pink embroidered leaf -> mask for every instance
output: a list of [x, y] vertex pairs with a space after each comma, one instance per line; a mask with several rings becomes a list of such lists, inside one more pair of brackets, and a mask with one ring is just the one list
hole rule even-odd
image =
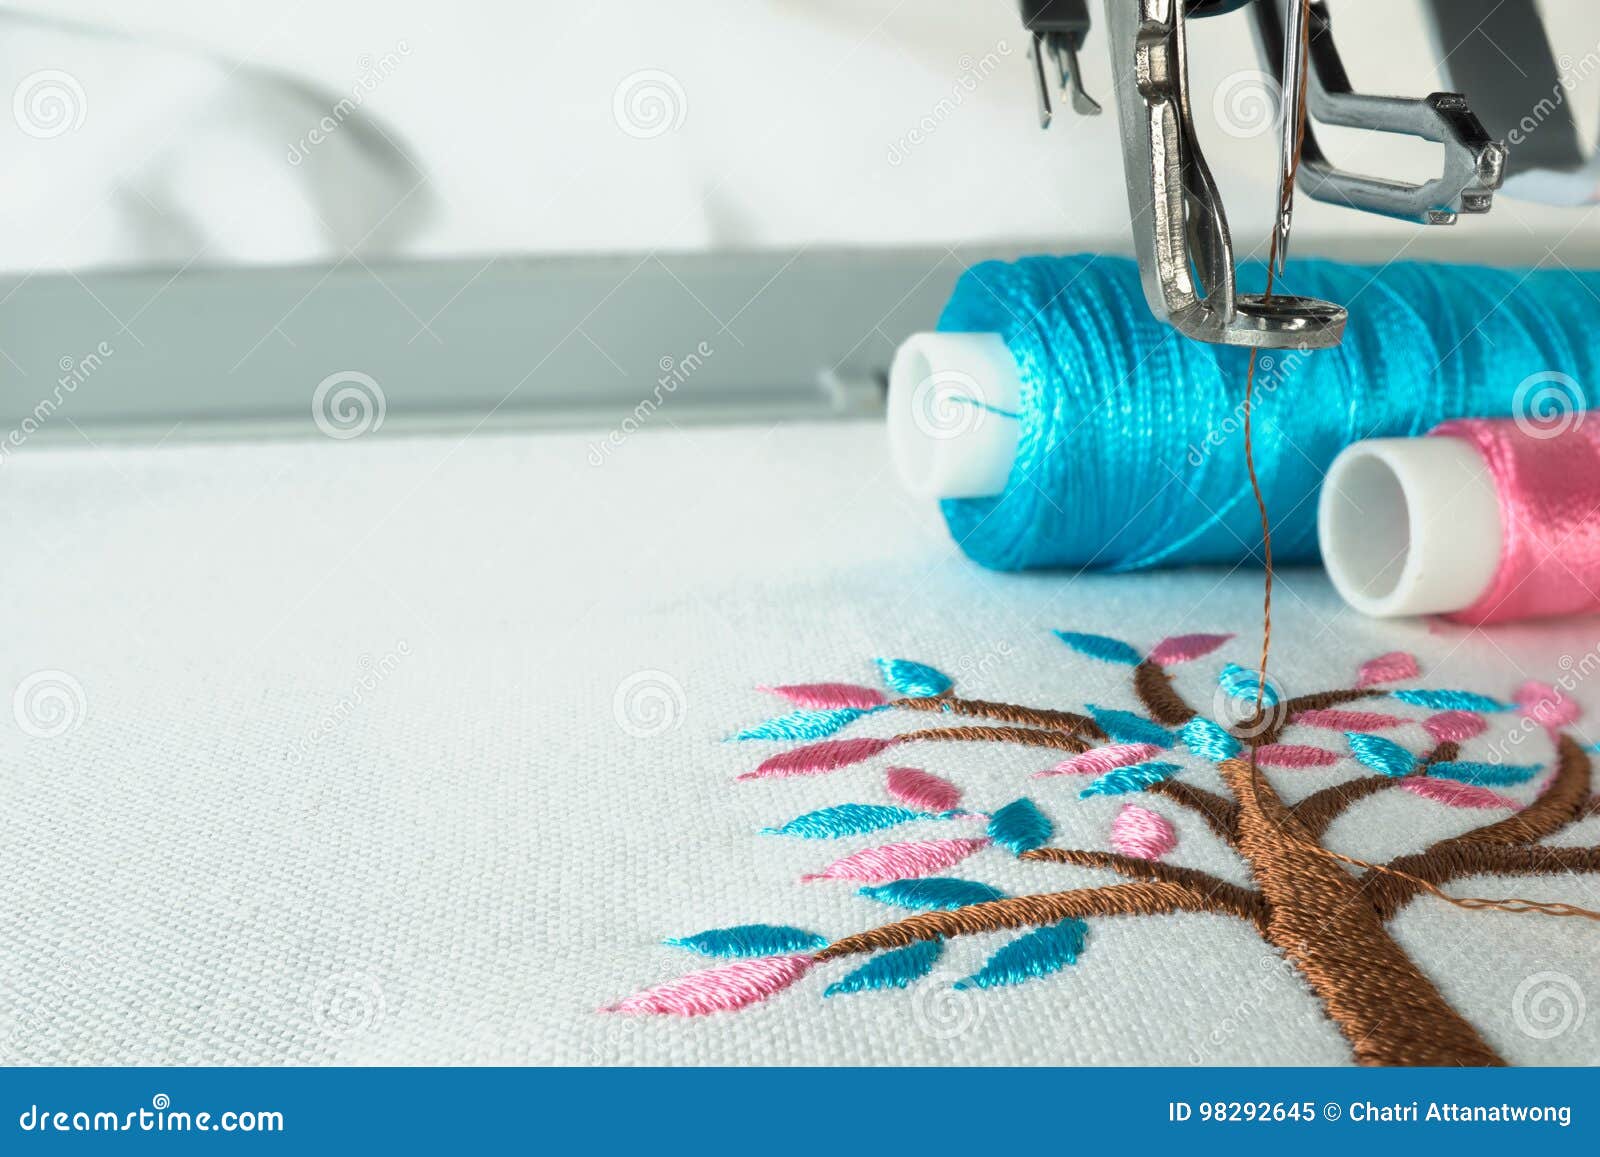
[[1459, 743], [1483, 733], [1487, 728], [1487, 722], [1477, 713], [1456, 710], [1437, 713], [1423, 721], [1422, 725], [1437, 743], [1452, 742]]
[[1561, 691], [1550, 684], [1534, 681], [1524, 682], [1517, 690], [1515, 697], [1520, 713], [1547, 729], [1556, 729], [1577, 720], [1581, 714], [1581, 708]]
[[768, 758], [752, 771], [743, 773], [736, 777], [740, 781], [769, 778], [824, 774], [871, 758], [897, 742], [891, 738], [864, 737], [844, 740], [829, 740], [808, 745]]
[[740, 1009], [759, 1002], [795, 983], [811, 969], [815, 962], [810, 955], [786, 955], [745, 960], [691, 973], [635, 994], [600, 1010], [606, 1012], [695, 1016]]
[[1071, 757], [1046, 770], [1034, 773], [1034, 778], [1065, 775], [1100, 775], [1114, 769], [1143, 762], [1158, 754], [1161, 748], [1149, 743], [1130, 743], [1106, 745]]
[[1359, 672], [1357, 686], [1361, 688], [1416, 678], [1420, 671], [1415, 657], [1409, 653], [1396, 651], [1375, 657], [1362, 665]]
[[1148, 860], [1158, 860], [1175, 849], [1178, 841], [1173, 826], [1162, 816], [1146, 808], [1132, 804], [1126, 804], [1111, 823], [1111, 842], [1114, 849], [1121, 854]]
[[892, 767], [887, 770], [887, 790], [890, 796], [909, 807], [938, 814], [959, 808], [962, 793], [958, 787], [947, 779], [916, 768], [906, 767]]
[[1401, 717], [1374, 712], [1334, 709], [1309, 709], [1296, 714], [1295, 721], [1309, 726], [1339, 731], [1354, 731], [1367, 732], [1386, 729], [1401, 725], [1408, 721]]
[[1150, 661], [1165, 666], [1186, 662], [1210, 654], [1235, 636], [1231, 634], [1186, 634], [1164, 638], [1150, 653]]
[[802, 880], [830, 879], [851, 880], [869, 883], [883, 883], [895, 880], [927, 876], [950, 867], [987, 846], [990, 840], [982, 838], [969, 838], [929, 841], [914, 841], [885, 845], [864, 850], [831, 863], [820, 872], [803, 876]]
[[846, 683], [815, 683], [757, 687], [758, 690], [781, 696], [802, 707], [821, 709], [851, 708], [867, 710], [887, 703], [886, 695], [874, 688]]
[[1283, 768], [1304, 768], [1332, 766], [1342, 758], [1334, 752], [1315, 746], [1295, 744], [1268, 744], [1255, 749], [1256, 761], [1263, 766]]
[[1400, 782], [1401, 787], [1421, 797], [1458, 808], [1520, 810], [1521, 805], [1513, 799], [1483, 787], [1448, 780], [1413, 776]]

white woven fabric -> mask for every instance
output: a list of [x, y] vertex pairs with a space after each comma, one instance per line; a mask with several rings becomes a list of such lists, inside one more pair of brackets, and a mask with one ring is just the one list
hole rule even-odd
[[[823, 1000], [837, 963], [756, 1009], [688, 1021], [600, 1016], [595, 1007], [707, 963], [660, 939], [747, 921], [790, 923], [836, 937], [890, 918], [847, 883], [795, 881], [863, 840], [831, 844], [760, 836], [756, 829], [833, 802], [881, 802], [884, 763], [914, 763], [958, 780], [975, 808], [1030, 794], [1056, 821], [1059, 843], [1102, 848], [1121, 799], [1077, 800], [1078, 780], [1030, 781], [1040, 753], [979, 745], [931, 745], [818, 779], [732, 782], [779, 746], [723, 743], [725, 735], [784, 709], [755, 685], [812, 680], [872, 681], [874, 655], [915, 658], [952, 673], [964, 695], [1078, 709], [1087, 701], [1133, 708], [1125, 669], [1072, 654], [1050, 628], [1106, 632], [1143, 647], [1179, 631], [1239, 631], [1242, 639], [1180, 671], [1184, 691], [1208, 704], [1221, 661], [1252, 662], [1261, 577], [1253, 571], [1083, 577], [986, 574], [959, 556], [933, 509], [898, 494], [869, 425], [643, 433], [589, 465], [590, 435], [536, 435], [33, 453], [7, 461], [0, 510], [8, 556], [0, 687], [20, 694], [0, 733], [0, 991], [4, 1060], [20, 1063], [1348, 1063], [1350, 1050], [1299, 979], [1241, 923], [1209, 916], [1097, 920], [1079, 965], [1017, 988], [958, 994], [947, 981], [978, 967], [997, 940], [953, 944], [939, 984]], [[1522, 1064], [1600, 1060], [1600, 927], [1586, 921], [1461, 911], [1419, 899], [1393, 925], [1398, 939], [1498, 1050]], [[1285, 575], [1277, 601], [1277, 672], [1291, 692], [1348, 684], [1359, 661], [1398, 647], [1420, 655], [1428, 684], [1508, 696], [1520, 681], [1594, 669], [1592, 622], [1477, 632], [1368, 622], [1340, 608], [1318, 573]], [[1338, 822], [1330, 843], [1356, 855], [1394, 854], [1484, 819], [1389, 791]], [[984, 853], [958, 871], [1013, 892], [1103, 882], [1097, 874]], [[1178, 861], [1246, 882], [1242, 866], [1187, 813], [1141, 798], [1178, 825]], [[1600, 878], [1460, 882], [1456, 889], [1600, 905]], [[1274, 772], [1292, 797], [1355, 772]], [[1512, 758], [1549, 761], [1542, 732]], [[1600, 820], [1562, 838], [1595, 843]], [[850, 733], [883, 733], [880, 715]]]

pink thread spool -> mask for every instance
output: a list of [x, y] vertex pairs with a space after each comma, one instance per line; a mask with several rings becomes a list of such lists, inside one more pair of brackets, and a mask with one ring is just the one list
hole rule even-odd
[[1584, 412], [1568, 412], [1560, 426], [1546, 429], [1516, 419], [1447, 421], [1422, 438], [1377, 439], [1355, 443], [1340, 454], [1328, 471], [1319, 503], [1319, 538], [1325, 566], [1340, 595], [1357, 610], [1379, 617], [1436, 613], [1471, 625], [1600, 611], [1600, 445], [1600, 416], [1586, 422]]

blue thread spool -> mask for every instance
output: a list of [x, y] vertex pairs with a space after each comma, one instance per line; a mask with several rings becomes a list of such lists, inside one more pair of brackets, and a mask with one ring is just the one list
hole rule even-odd
[[[948, 527], [964, 551], [980, 564], [999, 570], [1063, 567], [1124, 571], [1164, 565], [1260, 561], [1260, 529], [1243, 463], [1243, 399], [1248, 350], [1188, 341], [1150, 316], [1132, 260], [1082, 255], [983, 263], [962, 275], [933, 335], [917, 335], [900, 348], [891, 376], [890, 435], [898, 466], [912, 490], [940, 498]], [[1321, 478], [1339, 451], [1361, 438], [1419, 436], [1447, 418], [1525, 414], [1557, 372], [1571, 377], [1571, 406], [1584, 408], [1581, 385], [1600, 381], [1600, 273], [1491, 269], [1407, 262], [1372, 268], [1309, 259], [1290, 263], [1281, 290], [1347, 303], [1351, 314], [1342, 346], [1327, 351], [1265, 351], [1258, 361], [1254, 409], [1256, 462], [1273, 521], [1275, 557], [1288, 563], [1317, 560], [1316, 509]], [[1264, 283], [1264, 266], [1241, 266], [1241, 282]]]

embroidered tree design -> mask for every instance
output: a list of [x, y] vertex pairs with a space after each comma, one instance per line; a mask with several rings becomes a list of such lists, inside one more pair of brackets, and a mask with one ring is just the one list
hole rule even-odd
[[[668, 941], [704, 955], [736, 959], [635, 994], [606, 1011], [691, 1015], [744, 1008], [787, 988], [818, 966], [854, 956], [868, 959], [827, 987], [826, 995], [911, 985], [931, 973], [949, 937], [1026, 929], [960, 985], [983, 988], [1045, 976], [1074, 963], [1086, 945], [1089, 920], [1186, 912], [1217, 914], [1244, 920], [1300, 972], [1364, 1065], [1492, 1065], [1504, 1062], [1390, 936], [1385, 926], [1417, 895], [1463, 877], [1600, 872], [1600, 847], [1550, 847], [1541, 841], [1600, 810], [1592, 791], [1590, 752], [1559, 729], [1577, 716], [1573, 704], [1553, 689], [1529, 683], [1512, 704], [1467, 692], [1390, 688], [1419, 674], [1412, 656], [1391, 653], [1364, 664], [1353, 687], [1283, 699], [1269, 686], [1260, 697], [1254, 673], [1229, 663], [1218, 677], [1223, 702], [1249, 704], [1226, 726], [1197, 712], [1177, 690], [1168, 669], [1214, 652], [1230, 635], [1183, 635], [1164, 640], [1145, 656], [1116, 638], [1056, 631], [1067, 646], [1099, 660], [1127, 666], [1144, 715], [1089, 705], [1086, 714], [961, 698], [940, 671], [905, 660], [879, 661], [892, 698], [870, 687], [833, 683], [769, 687], [801, 708], [743, 732], [736, 739], [812, 741], [767, 759], [740, 779], [827, 775], [912, 743], [996, 742], [1050, 750], [1064, 757], [1040, 776], [1092, 776], [1079, 795], [1148, 795], [1196, 814], [1243, 859], [1253, 887], [1165, 861], [1177, 844], [1172, 824], [1148, 808], [1129, 803], [1111, 824], [1112, 851], [1052, 847], [1053, 823], [1025, 797], [984, 816], [962, 810], [957, 785], [918, 769], [890, 768], [885, 784], [896, 805], [848, 803], [799, 816], [769, 833], [814, 839], [860, 836], [930, 819], [987, 821], [982, 836], [886, 843], [835, 860], [808, 878], [856, 881], [864, 895], [917, 913], [835, 940], [786, 925], [743, 925]], [[1358, 875], [1321, 846], [1328, 827], [1353, 804], [1387, 790], [1405, 790], [1444, 806], [1509, 813]], [[1492, 788], [1531, 781], [1543, 768], [1462, 760], [1460, 745], [1487, 730], [1484, 714], [1517, 710], [1550, 730], [1557, 763], [1536, 799], [1525, 806]], [[1121, 876], [1123, 883], [1010, 896], [980, 881], [938, 875], [990, 846], [1029, 862], [1068, 864]], [[1336, 765], [1345, 757], [1318, 744], [1282, 742], [1290, 727], [1343, 733], [1351, 754], [1369, 772], [1286, 804], [1266, 770]], [[882, 737], [831, 738], [861, 717], [884, 712], [938, 717], [941, 724]], [[1183, 766], [1156, 757], [1180, 744], [1217, 768], [1224, 794], [1183, 782]], [[1420, 755], [1377, 732], [1419, 724], [1432, 744]], [[1420, 720], [1346, 705], [1385, 698], [1433, 713]]]

